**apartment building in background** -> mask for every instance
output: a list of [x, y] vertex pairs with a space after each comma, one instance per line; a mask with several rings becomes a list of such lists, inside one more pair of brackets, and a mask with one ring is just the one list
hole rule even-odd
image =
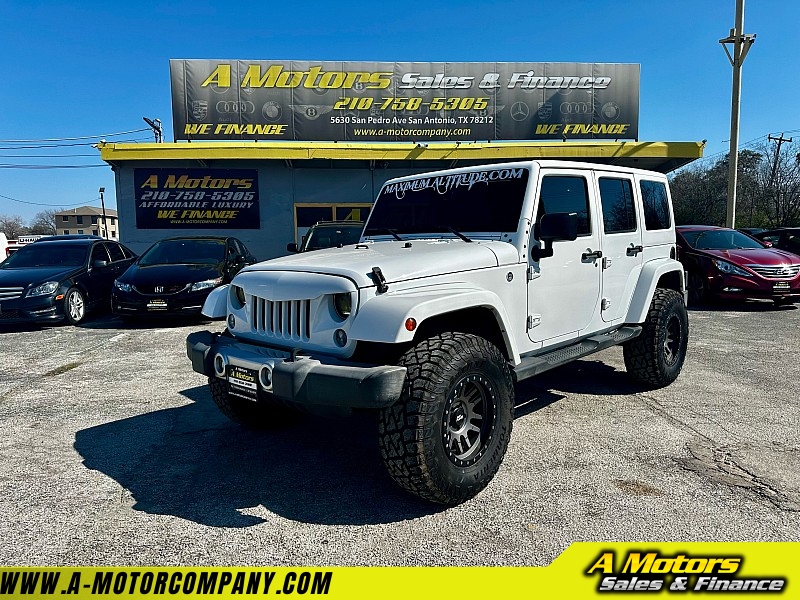
[[84, 206], [76, 208], [57, 212], [55, 217], [56, 221], [56, 231], [57, 235], [68, 234], [91, 234], [100, 236], [108, 239], [119, 240], [119, 225], [117, 211], [109, 208], [105, 208], [105, 222], [104, 224], [103, 212], [100, 208], [89, 206]]

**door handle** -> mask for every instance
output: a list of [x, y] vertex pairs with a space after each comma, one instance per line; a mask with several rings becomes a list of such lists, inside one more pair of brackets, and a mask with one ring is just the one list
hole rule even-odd
[[635, 246], [632, 244], [627, 248], [626, 253], [629, 256], [634, 256], [643, 251], [643, 247], [644, 246], [640, 245]]
[[581, 258], [582, 256], [582, 261], [587, 261], [600, 259], [603, 255], [601, 250], [594, 251], [588, 250], [590, 251], [582, 253]]

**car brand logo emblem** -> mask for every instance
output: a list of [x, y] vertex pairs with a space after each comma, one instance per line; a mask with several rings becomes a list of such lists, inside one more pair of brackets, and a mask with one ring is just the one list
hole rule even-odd
[[208, 111], [208, 103], [204, 101], [192, 101], [191, 105], [192, 111], [192, 116], [195, 120], [202, 121], [207, 117]]
[[164, 287], [162, 286], [155, 286], [154, 290], [156, 294], [157, 293], [163, 293], [164, 291]]
[[281, 119], [282, 115], [282, 110], [281, 105], [274, 101], [267, 101], [262, 107], [262, 113], [263, 117], [269, 121], [275, 122]]
[[217, 102], [216, 107], [217, 112], [222, 113], [253, 113], [255, 110], [255, 105], [250, 101], [245, 100], [243, 101], [221, 101]]
[[518, 121], [522, 121], [526, 119], [529, 115], [529, 108], [527, 104], [523, 102], [515, 102], [510, 109], [510, 113], [513, 120]]
[[537, 114], [540, 119], [546, 121], [550, 119], [552, 114], [552, 103], [548, 102], [539, 102], [538, 105], [538, 109]]
[[620, 107], [616, 103], [612, 102], [606, 102], [601, 109], [601, 113], [603, 117], [608, 121], [615, 121], [619, 117], [620, 113]]

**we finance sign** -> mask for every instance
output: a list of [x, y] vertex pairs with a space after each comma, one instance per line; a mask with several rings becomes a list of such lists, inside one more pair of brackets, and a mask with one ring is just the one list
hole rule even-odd
[[240, 169], [134, 169], [136, 213], [136, 225], [138, 229], [256, 229], [260, 227], [257, 170]]
[[175, 139], [194, 140], [403, 141], [462, 141], [560, 139], [638, 139], [640, 65], [600, 63], [455, 63], [170, 60]]

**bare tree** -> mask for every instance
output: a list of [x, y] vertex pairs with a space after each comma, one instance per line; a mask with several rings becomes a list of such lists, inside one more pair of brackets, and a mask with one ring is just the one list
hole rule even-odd
[[44, 211], [37, 213], [30, 225], [30, 233], [40, 235], [55, 235], [57, 232], [57, 223], [56, 218], [57, 210], [44, 210]]
[[15, 239], [27, 232], [27, 230], [21, 217], [17, 215], [0, 215], [0, 231], [4, 232], [8, 239]]
[[773, 149], [768, 164], [763, 165], [761, 172], [764, 189], [764, 206], [771, 226], [776, 227], [800, 225], [800, 142], [788, 145], [776, 145]]

